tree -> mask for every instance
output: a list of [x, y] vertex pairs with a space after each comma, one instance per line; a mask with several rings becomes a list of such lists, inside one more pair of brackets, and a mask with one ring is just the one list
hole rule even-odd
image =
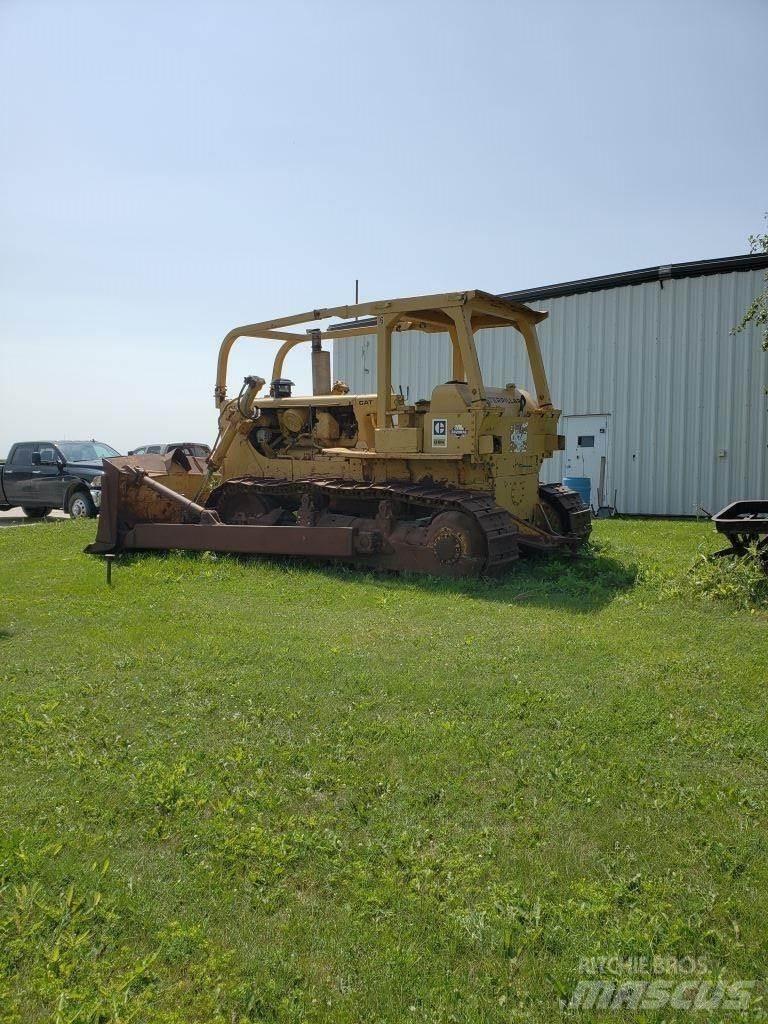
[[[747, 309], [738, 325], [731, 330], [731, 334], [740, 333], [753, 324], [762, 332], [762, 348], [768, 352], [768, 269], [764, 277], [765, 282], [763, 290], [754, 300]], [[761, 234], [749, 235], [750, 254], [768, 253], [768, 232]], [[766, 226], [768, 229], [768, 213], [765, 214]]]

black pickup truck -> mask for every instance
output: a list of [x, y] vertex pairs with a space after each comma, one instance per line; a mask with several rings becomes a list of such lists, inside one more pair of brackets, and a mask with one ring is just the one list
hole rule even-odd
[[102, 460], [120, 455], [113, 448], [98, 441], [41, 441], [16, 443], [11, 449], [7, 460], [0, 468], [0, 511], [20, 506], [29, 518], [42, 518], [55, 508], [64, 510], [74, 518], [95, 516], [100, 505]]

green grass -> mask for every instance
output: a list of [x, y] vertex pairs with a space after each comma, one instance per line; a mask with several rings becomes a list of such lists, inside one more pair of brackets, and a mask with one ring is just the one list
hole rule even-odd
[[[554, 1021], [582, 974], [582, 958], [621, 956], [700, 957], [712, 976], [758, 980], [749, 1019], [761, 1019], [768, 913], [766, 842], [768, 616], [703, 597], [685, 583], [696, 554], [719, 546], [710, 524], [640, 521], [597, 522], [595, 549], [576, 562], [526, 562], [500, 583], [385, 578], [293, 564], [192, 556], [137, 556], [119, 561], [109, 590], [101, 561], [81, 553], [94, 524], [63, 522], [0, 530], [0, 1019], [10, 1021], [289, 1022]], [[616, 1012], [570, 1014], [570, 1019], [652, 1020], [675, 1017]]]

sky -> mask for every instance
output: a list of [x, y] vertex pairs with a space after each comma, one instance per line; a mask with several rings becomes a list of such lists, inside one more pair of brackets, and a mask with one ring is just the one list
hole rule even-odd
[[[373, 0], [309, 2], [248, 0], [0, 0], [0, 457], [15, 440], [96, 437], [123, 451], [141, 444], [173, 440], [212, 441], [217, 431], [213, 389], [219, 340], [235, 325], [352, 301], [357, 277], [362, 300], [471, 288], [500, 292], [647, 266], [747, 252], [747, 235], [761, 229], [768, 204], [768, 131], [764, 61], [768, 29], [768, 0], [507, 0]], [[230, 360], [230, 393], [248, 372], [269, 378], [273, 345], [243, 339]], [[309, 383], [308, 350], [301, 346], [285, 366], [301, 389]]]

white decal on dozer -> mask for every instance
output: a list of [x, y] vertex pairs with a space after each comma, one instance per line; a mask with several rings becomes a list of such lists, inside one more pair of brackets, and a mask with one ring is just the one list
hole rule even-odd
[[444, 418], [437, 418], [432, 420], [432, 448], [443, 447], [447, 447], [447, 420]]
[[523, 423], [511, 428], [510, 434], [510, 449], [512, 452], [519, 453], [526, 451], [527, 447], [528, 431], [528, 423]]

